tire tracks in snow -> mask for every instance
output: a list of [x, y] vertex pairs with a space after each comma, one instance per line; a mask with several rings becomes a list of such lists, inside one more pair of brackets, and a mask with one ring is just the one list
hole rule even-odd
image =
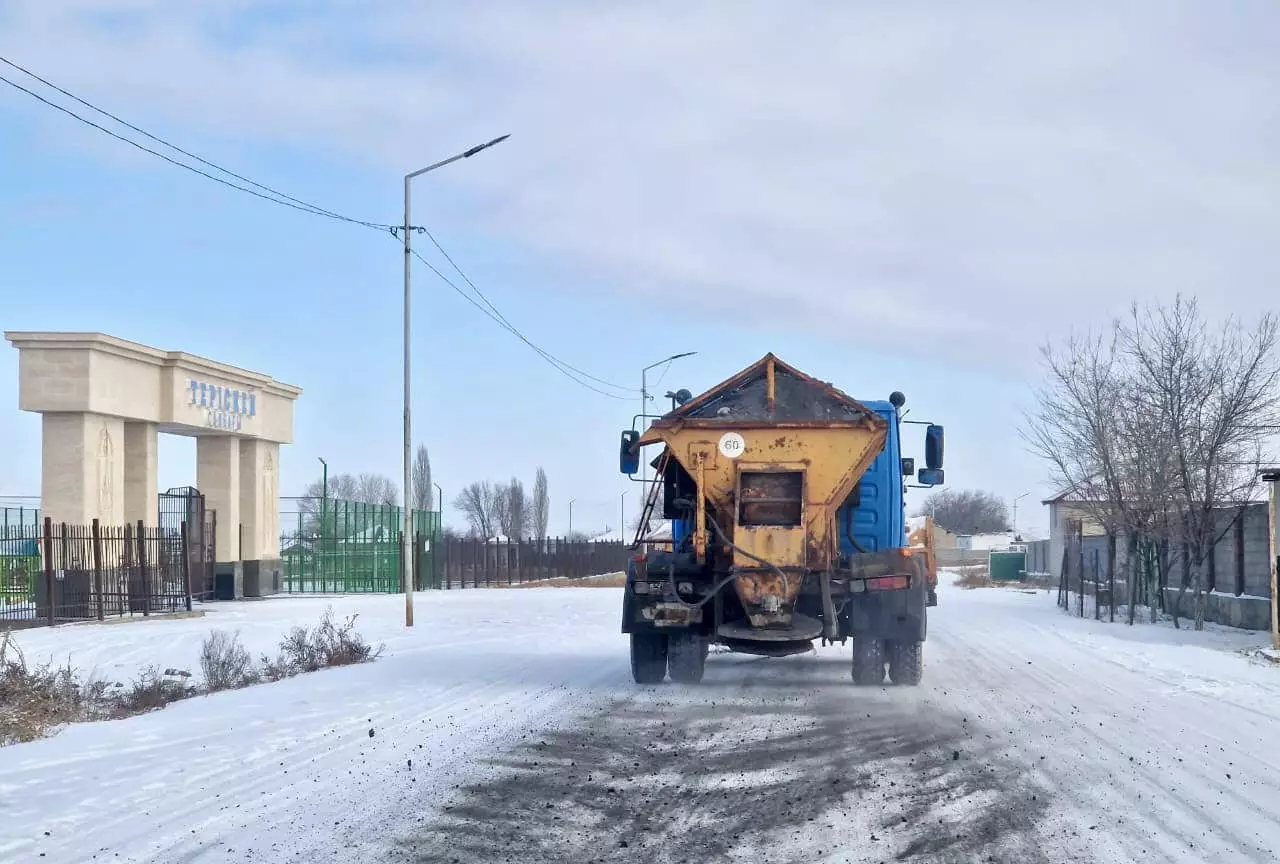
[[518, 862], [787, 861], [1048, 861], [1030, 838], [1049, 798], [1026, 777], [1025, 766], [967, 742], [964, 760], [956, 750], [967, 737], [962, 718], [906, 688], [853, 688], [847, 652], [832, 648], [810, 656], [773, 661], [712, 657], [702, 686], [635, 688], [616, 697], [606, 708], [495, 758], [484, 775], [467, 784], [444, 816], [404, 838], [386, 859], [401, 862]]
[[[1231, 765], [1210, 766], [1203, 752], [1185, 752], [1189, 736], [1213, 738], [1227, 755], [1227, 741], [1219, 736], [1222, 720], [1231, 713], [1197, 692], [1169, 688], [1167, 678], [1148, 678], [1098, 649], [1109, 639], [1104, 630], [1091, 645], [1068, 632], [1037, 626], [1014, 642], [1028, 653], [1012, 657], [1008, 647], [993, 641], [988, 626], [972, 629], [959, 620], [955, 628], [939, 629], [937, 641], [946, 666], [970, 670], [958, 680], [982, 683], [982, 688], [960, 686], [950, 695], [966, 699], [988, 727], [1013, 729], [1020, 723], [1038, 728], [1039, 736], [1015, 738], [1010, 745], [1031, 755], [1039, 751], [1039, 774], [1057, 790], [1061, 808], [1054, 816], [1065, 830], [1085, 839], [1090, 861], [1173, 860], [1270, 862], [1276, 853], [1259, 828], [1274, 818], [1263, 803], [1250, 796], [1259, 785], [1276, 786], [1276, 775], [1263, 754], [1257, 763], [1238, 741], [1232, 741]], [[1171, 718], [1181, 727], [1193, 731], [1170, 736]], [[1064, 617], [1063, 628], [1075, 626]], [[1237, 662], [1226, 654], [1223, 663]]]

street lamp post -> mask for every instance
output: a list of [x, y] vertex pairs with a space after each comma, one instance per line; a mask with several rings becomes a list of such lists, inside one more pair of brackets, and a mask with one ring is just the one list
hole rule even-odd
[[571, 499], [568, 503], [569, 515], [569, 523], [568, 532], [571, 536], [573, 532], [572, 524], [573, 512], [573, 505], [576, 499]]
[[317, 457], [323, 466], [322, 473], [322, 516], [320, 524], [320, 535], [321, 549], [320, 562], [322, 570], [322, 579], [327, 575], [325, 565], [328, 557], [324, 554], [326, 550], [325, 539], [328, 533], [327, 512], [327, 461], [322, 457]]
[[[644, 414], [647, 413], [647, 403], [649, 398], [647, 390], [647, 372], [654, 368], [678, 359], [695, 355], [697, 351], [689, 351], [675, 354], [642, 368], [642, 408], [641, 415], [642, 435], [645, 425]], [[647, 479], [647, 464], [642, 460], [641, 464], [642, 470], [642, 489], [645, 493], [644, 498], [647, 503], [648, 498]], [[642, 504], [642, 508], [646, 505]]]
[[1028, 491], [1014, 497], [1013, 502], [1013, 514], [1012, 518], [1013, 524], [1013, 530], [1016, 540], [1018, 535], [1017, 528], [1017, 513], [1018, 501], [1031, 493]]
[[327, 461], [322, 457], [317, 457], [322, 464], [322, 526], [325, 524], [323, 520], [327, 512]]
[[406, 627], [413, 627], [413, 590], [408, 542], [412, 531], [412, 519], [410, 502], [412, 456], [411, 431], [410, 321], [412, 233], [414, 229], [411, 220], [411, 182], [414, 178], [461, 159], [468, 158], [505, 140], [510, 135], [504, 135], [404, 176], [404, 221], [400, 229], [403, 236], [404, 257], [403, 272], [403, 488], [403, 507], [401, 567], [405, 596]]

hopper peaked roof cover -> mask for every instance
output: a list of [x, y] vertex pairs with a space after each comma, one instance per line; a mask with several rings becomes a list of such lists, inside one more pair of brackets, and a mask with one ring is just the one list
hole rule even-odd
[[667, 414], [653, 425], [679, 424], [685, 422], [743, 423], [757, 421], [776, 423], [821, 423], [878, 425], [884, 422], [878, 414], [834, 387], [809, 376], [769, 353], [752, 365]]

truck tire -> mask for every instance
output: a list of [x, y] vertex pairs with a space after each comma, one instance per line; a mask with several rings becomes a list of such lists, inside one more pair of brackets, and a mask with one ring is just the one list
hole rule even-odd
[[685, 684], [695, 684], [701, 682], [705, 669], [705, 663], [709, 647], [707, 640], [697, 634], [687, 633], [673, 633], [668, 637], [667, 662], [669, 675], [673, 682]]
[[637, 684], [659, 684], [665, 679], [668, 656], [668, 640], [666, 635], [649, 633], [631, 633], [630, 638], [630, 654], [633, 679]]
[[852, 643], [852, 678], [855, 685], [862, 686], [877, 686], [883, 683], [885, 672], [885, 659], [884, 641], [866, 636], [854, 636]]
[[889, 645], [889, 677], [895, 685], [916, 686], [921, 683], [923, 671], [922, 652], [923, 646], [921, 642], [905, 641], [895, 641]]

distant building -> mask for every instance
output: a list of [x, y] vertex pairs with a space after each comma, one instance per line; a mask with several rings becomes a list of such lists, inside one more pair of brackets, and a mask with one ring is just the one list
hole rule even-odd
[[1089, 502], [1073, 490], [1067, 489], [1041, 502], [1049, 508], [1048, 571], [1056, 578], [1060, 575], [1062, 558], [1065, 546], [1068, 523], [1080, 519], [1085, 537], [1094, 537], [1105, 536], [1106, 532], [1100, 523], [1090, 515], [1091, 510], [1096, 506], [1096, 502]]
[[963, 535], [956, 535], [955, 540], [955, 548], [968, 551], [985, 551], [990, 549], [1007, 547], [1016, 541], [1014, 531], [1005, 532]]

